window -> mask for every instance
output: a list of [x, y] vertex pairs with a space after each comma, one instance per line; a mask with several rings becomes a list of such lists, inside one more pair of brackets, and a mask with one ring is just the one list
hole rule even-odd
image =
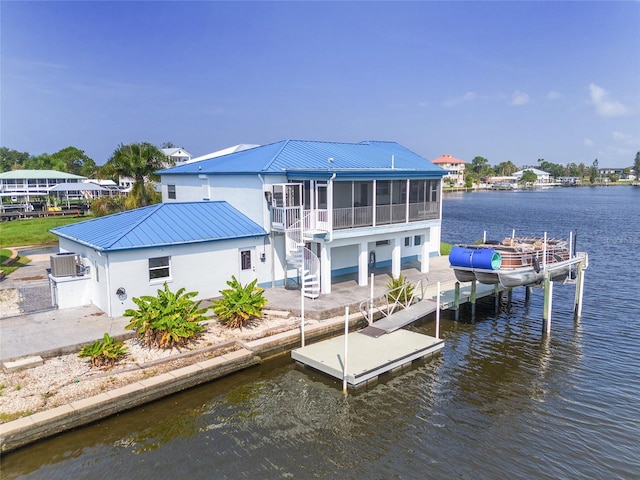
[[168, 198], [171, 199], [176, 199], [176, 186], [174, 185], [167, 185], [168, 193]]
[[249, 250], [244, 250], [240, 252], [241, 262], [241, 269], [244, 270], [248, 270], [252, 268], [251, 261], [251, 251]]
[[379, 241], [376, 241], [376, 246], [386, 246], [390, 245], [390, 240], [383, 240]]
[[152, 280], [168, 278], [170, 277], [170, 257], [166, 256], [167, 257], [158, 257], [149, 259], [149, 280]]
[[406, 247], [410, 247], [411, 245], [411, 237], [405, 237], [404, 240], [404, 246]]
[[421, 235], [418, 235], [414, 236], [414, 245], [417, 246], [418, 246], [422, 244], [422, 237]]

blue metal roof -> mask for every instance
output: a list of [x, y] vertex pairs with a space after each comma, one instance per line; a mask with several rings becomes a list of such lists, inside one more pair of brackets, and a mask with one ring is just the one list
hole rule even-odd
[[224, 201], [206, 202], [162, 203], [60, 227], [50, 230], [56, 235], [83, 244], [100, 251], [114, 251], [183, 244], [208, 242], [231, 239], [269, 235], [264, 229]]
[[335, 173], [338, 177], [372, 176], [379, 177], [409, 177], [424, 176], [438, 178], [446, 174], [445, 170], [395, 142], [369, 141], [358, 143], [348, 143], [290, 140], [284, 140], [279, 142], [257, 147], [208, 160], [186, 164], [159, 171], [159, 174], [287, 174], [303, 173], [321, 175], [328, 177]]

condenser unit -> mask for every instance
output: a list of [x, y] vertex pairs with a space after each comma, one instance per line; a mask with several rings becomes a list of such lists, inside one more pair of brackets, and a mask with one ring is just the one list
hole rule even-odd
[[80, 256], [71, 252], [67, 252], [63, 253], [60, 253], [50, 256], [51, 270], [51, 275], [56, 277], [77, 276], [77, 265], [81, 264]]

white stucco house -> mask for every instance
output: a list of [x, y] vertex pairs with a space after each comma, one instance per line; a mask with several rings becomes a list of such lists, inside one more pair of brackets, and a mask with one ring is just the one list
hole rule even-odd
[[444, 178], [452, 181], [455, 186], [464, 186], [465, 182], [465, 172], [466, 162], [456, 158], [449, 154], [443, 154], [442, 156], [432, 160], [432, 163], [439, 166], [447, 171], [447, 174]]
[[198, 292], [199, 299], [217, 297], [233, 274], [244, 284], [257, 278], [259, 286], [277, 288], [296, 283], [309, 298], [331, 294], [332, 279], [345, 274], [356, 274], [359, 285], [367, 285], [370, 270], [379, 267], [391, 268], [392, 275], [399, 276], [403, 263], [419, 261], [421, 270], [428, 273], [430, 256], [438, 255], [440, 246], [442, 178], [447, 172], [397, 143], [373, 141], [348, 143], [285, 140], [192, 163], [186, 163], [160, 171], [163, 203], [119, 214], [57, 228], [51, 231], [60, 237], [60, 253], [52, 259], [51, 285], [55, 304], [62, 307], [93, 303], [112, 316], [119, 316], [127, 308], [134, 308], [133, 297], [152, 295], [167, 281], [173, 291], [183, 287]]
[[526, 171], [530, 171], [534, 173], [537, 177], [535, 184], [540, 185], [548, 184], [552, 182], [552, 179], [549, 173], [535, 168], [525, 168], [525, 169], [518, 171], [513, 174], [513, 177], [517, 178], [518, 182], [519, 182], [522, 176]]
[[[182, 148], [176, 147], [170, 148], [161, 148], [160, 150], [167, 158], [167, 162], [164, 166], [169, 166], [170, 164], [179, 165], [191, 161], [192, 157], [191, 153]], [[130, 192], [135, 182], [135, 179], [131, 177], [120, 176], [118, 179], [118, 186], [125, 191]]]

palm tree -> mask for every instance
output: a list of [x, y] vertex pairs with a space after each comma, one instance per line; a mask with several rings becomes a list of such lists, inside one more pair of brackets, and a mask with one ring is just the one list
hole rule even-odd
[[172, 163], [156, 146], [146, 142], [128, 144], [120, 144], [111, 157], [102, 168], [101, 175], [119, 177], [131, 177], [134, 181], [131, 192], [135, 206], [146, 206], [153, 203], [153, 189], [150, 183], [159, 181], [159, 177], [154, 173]]

